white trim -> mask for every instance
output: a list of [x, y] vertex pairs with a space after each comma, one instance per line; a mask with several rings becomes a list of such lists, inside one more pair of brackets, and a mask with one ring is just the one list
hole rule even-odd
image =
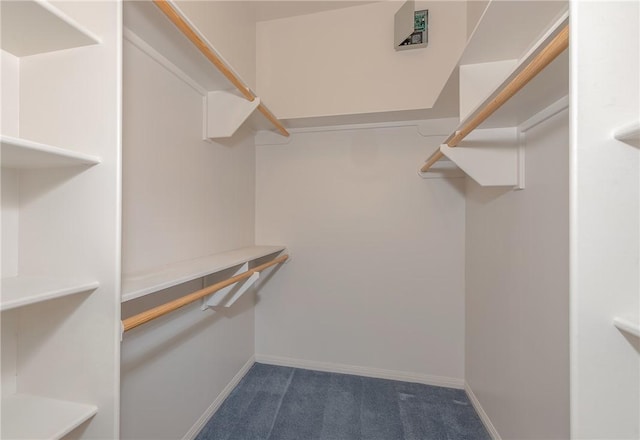
[[483, 424], [493, 440], [502, 440], [502, 439], [497, 430], [493, 424], [477, 398], [473, 392], [469, 384], [465, 381], [464, 385], [464, 389], [476, 412], [480, 418]]
[[520, 132], [525, 133], [529, 130], [542, 123], [546, 121], [569, 107], [569, 96], [564, 96], [544, 109], [540, 111], [519, 125], [518, 128]]
[[411, 382], [460, 389], [464, 389], [464, 380], [462, 379], [393, 370], [389, 370], [366, 367], [306, 360], [275, 356], [256, 354], [255, 357], [256, 362], [274, 365], [306, 369], [335, 373], [349, 374], [368, 377]]
[[129, 42], [178, 78], [198, 93], [205, 97], [207, 96], [207, 91], [198, 83], [177, 66], [150, 45], [130, 29], [124, 26], [123, 31], [124, 40]]
[[182, 440], [193, 440], [198, 434], [213, 415], [219, 408], [224, 401], [247, 373], [254, 364], [256, 359], [252, 355], [249, 359], [216, 398], [205, 412], [187, 432], [184, 436]]
[[382, 128], [414, 127], [418, 127], [424, 121], [420, 120], [412, 120], [408, 121], [395, 121], [353, 124], [321, 126], [313, 127], [307, 127], [291, 128], [287, 130], [291, 133], [310, 133], [331, 131], [362, 130]]
[[366, 130], [393, 128], [415, 127], [418, 135], [425, 137], [440, 137], [444, 139], [449, 133], [441, 133], [437, 131], [431, 132], [424, 125], [437, 120], [442, 121], [451, 120], [456, 122], [456, 118], [446, 117], [442, 118], [413, 120], [394, 121], [390, 121], [367, 123], [359, 123], [339, 125], [331, 125], [311, 127], [288, 128], [290, 136], [286, 138], [282, 138], [282, 136], [268, 136], [274, 133], [268, 130], [257, 130], [258, 135], [265, 134], [259, 138], [256, 138], [256, 146], [262, 146], [281, 145], [288, 144], [294, 134], [347, 131]]

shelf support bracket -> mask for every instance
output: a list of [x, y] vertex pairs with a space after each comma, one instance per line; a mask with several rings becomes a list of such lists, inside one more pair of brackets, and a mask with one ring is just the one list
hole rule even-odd
[[[203, 298], [201, 308], [203, 310], [211, 309], [221, 306], [227, 308], [233, 305], [258, 279], [260, 275], [258, 271], [249, 277], [224, 288], [207, 297]], [[232, 276], [236, 276], [246, 272], [249, 270], [248, 263], [244, 263]]]
[[260, 103], [260, 99], [256, 97], [252, 102], [233, 92], [227, 91], [213, 91], [208, 93], [206, 99], [204, 123], [205, 125], [205, 139], [228, 138], [232, 136], [239, 128], [251, 115]]

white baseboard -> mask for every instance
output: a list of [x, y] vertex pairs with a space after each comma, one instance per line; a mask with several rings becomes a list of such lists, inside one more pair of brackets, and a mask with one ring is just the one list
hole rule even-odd
[[348, 365], [305, 360], [274, 356], [256, 354], [255, 357], [256, 362], [275, 365], [307, 369], [327, 372], [349, 374], [377, 378], [404, 381], [460, 389], [464, 389], [464, 380], [462, 379], [399, 371]]
[[214, 401], [201, 417], [196, 422], [183, 437], [183, 440], [193, 440], [211, 417], [216, 412], [223, 402], [229, 395], [253, 365], [255, 362], [255, 356], [252, 356], [242, 367], [217, 397]]
[[484, 410], [482, 406], [477, 398], [473, 392], [469, 384], [466, 381], [464, 384], [464, 388], [473, 406], [481, 420], [486, 429], [489, 433], [493, 440], [502, 440], [502, 439], [497, 430]]

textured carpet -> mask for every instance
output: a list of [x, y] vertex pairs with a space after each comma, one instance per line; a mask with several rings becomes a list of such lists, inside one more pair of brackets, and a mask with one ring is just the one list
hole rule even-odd
[[256, 363], [199, 433], [195, 440], [407, 440], [491, 440], [463, 390], [430, 386], [420, 384], [267, 365]]

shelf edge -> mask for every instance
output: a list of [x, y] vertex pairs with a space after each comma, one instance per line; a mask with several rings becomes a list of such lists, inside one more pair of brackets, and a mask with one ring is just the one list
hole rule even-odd
[[[232, 267], [256, 260], [275, 253], [283, 252], [287, 246], [254, 246], [269, 248], [257, 253], [249, 258], [245, 258], [238, 260], [233, 260], [211, 270], [207, 270], [189, 273], [161, 283], [156, 283], [149, 286], [128, 291], [125, 285], [127, 282], [127, 275], [123, 276], [122, 283], [122, 291], [121, 302], [123, 303], [169, 288], [228, 269]], [[173, 265], [166, 265], [156, 270], [142, 275], [138, 275], [137, 278], [144, 277], [150, 277], [162, 270], [170, 269]], [[176, 263], [176, 265], [190, 261], [196, 261], [224, 254], [227, 252], [222, 252], [218, 254], [214, 254], [191, 260]], [[245, 248], [241, 248], [228, 251], [229, 252], [238, 251]], [[128, 278], [133, 278], [131, 273]]]
[[626, 125], [616, 130], [614, 134], [615, 139], [628, 144], [638, 147], [640, 147], [640, 121], [636, 121], [636, 122]]
[[616, 317], [613, 321], [614, 326], [620, 330], [639, 338], [640, 338], [640, 324], [635, 323], [623, 318]]
[[78, 165], [95, 165], [100, 164], [102, 159], [100, 157], [74, 151], [48, 144], [46, 144], [22, 138], [4, 135], [0, 135], [0, 144], [16, 147], [29, 151], [44, 154], [76, 161]]
[[[96, 290], [100, 285], [98, 281], [91, 281], [89, 282], [83, 282], [71, 287], [58, 288], [43, 294], [38, 294], [32, 295], [26, 298], [20, 298], [8, 301], [0, 301], [0, 311], [6, 311], [58, 298]], [[19, 277], [11, 277], [15, 279]]]

